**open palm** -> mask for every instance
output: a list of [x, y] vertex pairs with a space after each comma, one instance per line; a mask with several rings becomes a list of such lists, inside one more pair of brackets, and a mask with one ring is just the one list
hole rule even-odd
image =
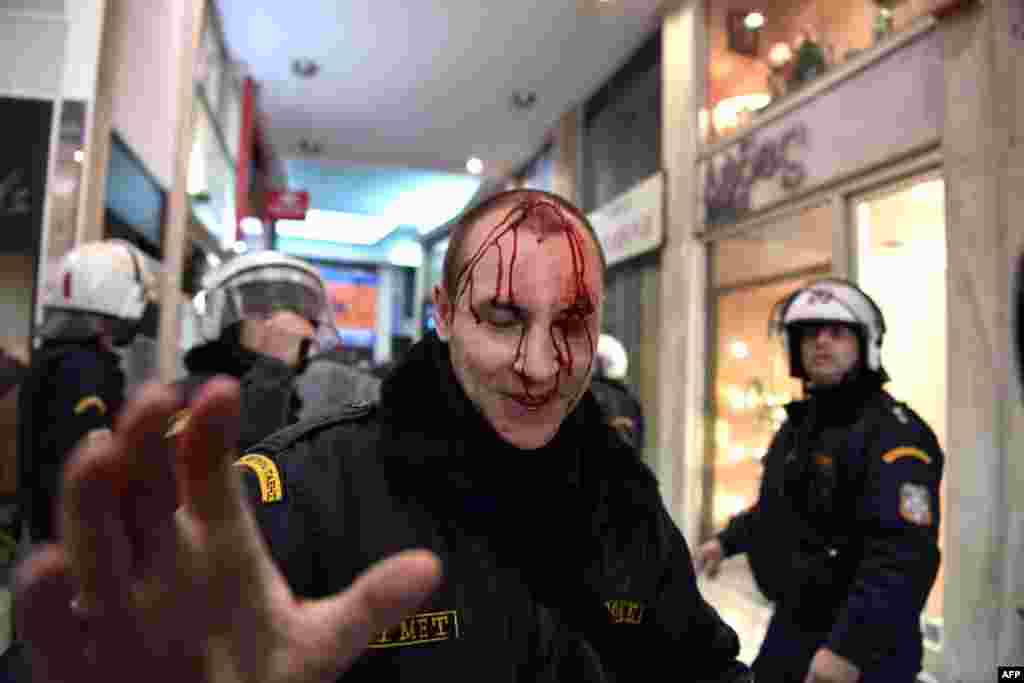
[[60, 508], [61, 542], [41, 548], [19, 568], [16, 591], [19, 627], [27, 644], [35, 683], [61, 683], [84, 680], [132, 680], [152, 683], [192, 681], [266, 683], [333, 682], [364, 650], [372, 635], [390, 626], [425, 599], [441, 580], [438, 559], [423, 551], [406, 552], [377, 563], [340, 594], [323, 600], [305, 602], [295, 597], [271, 559], [243, 495], [233, 451], [238, 427], [238, 386], [232, 380], [216, 379], [207, 385], [192, 407], [192, 419], [175, 444], [162, 436], [169, 417], [180, 407], [173, 389], [150, 386], [123, 412], [112, 440], [82, 446], [66, 467]]

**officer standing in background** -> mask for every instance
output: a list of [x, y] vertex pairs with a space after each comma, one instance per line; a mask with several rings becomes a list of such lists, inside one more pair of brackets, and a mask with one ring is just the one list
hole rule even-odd
[[630, 445], [639, 453], [643, 453], [645, 432], [642, 406], [625, 382], [628, 370], [628, 355], [622, 344], [614, 337], [608, 334], [601, 334], [598, 341], [597, 354], [595, 360], [595, 372], [591, 385], [591, 389], [607, 418], [607, 422]]
[[[329, 411], [330, 406], [310, 405], [316, 401], [330, 399], [310, 391], [304, 406], [297, 387], [299, 374], [304, 371], [311, 354], [338, 341], [325, 285], [318, 271], [307, 262], [273, 251], [260, 251], [241, 255], [226, 262], [203, 277], [203, 289], [192, 302], [201, 343], [187, 352], [184, 362], [189, 374], [183, 383], [186, 404], [204, 383], [217, 374], [231, 375], [241, 383], [242, 419], [238, 448], [248, 448], [273, 432], [297, 421], [301, 413], [318, 414]], [[185, 408], [173, 418], [170, 433], [183, 430], [190, 413]]]
[[758, 502], [697, 551], [695, 565], [713, 577], [722, 558], [746, 552], [759, 588], [776, 606], [754, 668], [757, 680], [778, 683], [912, 683], [921, 669], [923, 654], [920, 615], [938, 571], [939, 492], [944, 456], [932, 431], [920, 417], [881, 388], [888, 378], [879, 358], [885, 326], [879, 307], [853, 283], [830, 277], [797, 290], [777, 305], [772, 327], [784, 334], [792, 375], [806, 382], [807, 398], [787, 405], [788, 419], [776, 435], [765, 458]]
[[124, 399], [125, 379], [115, 347], [131, 344], [153, 292], [153, 279], [146, 267], [145, 257], [130, 243], [118, 239], [81, 244], [61, 260], [54, 278], [49, 280], [43, 296], [44, 321], [38, 333], [43, 345], [34, 353], [31, 367], [20, 388], [18, 409], [18, 471], [19, 507], [33, 542], [52, 541], [58, 533], [54, 513], [62, 466], [81, 439], [107, 439]]

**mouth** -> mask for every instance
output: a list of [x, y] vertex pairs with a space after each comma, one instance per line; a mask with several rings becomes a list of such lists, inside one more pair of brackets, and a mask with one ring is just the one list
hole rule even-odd
[[520, 394], [508, 394], [507, 397], [516, 404], [528, 410], [533, 411], [539, 410], [551, 402], [551, 395], [547, 394], [537, 397]]

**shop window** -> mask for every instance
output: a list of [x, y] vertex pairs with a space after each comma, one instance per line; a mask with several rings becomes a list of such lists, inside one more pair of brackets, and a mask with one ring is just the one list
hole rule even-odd
[[706, 12], [709, 52], [705, 109], [701, 110], [699, 123], [703, 140], [708, 143], [727, 138], [745, 127], [790, 93], [797, 91], [823, 74], [863, 52], [886, 42], [892, 35], [909, 27], [918, 19], [943, 3], [939, 0], [769, 0], [758, 2], [750, 0], [706, 0]]
[[[857, 271], [859, 284], [872, 296], [885, 315], [888, 329], [884, 341], [881, 360], [893, 379], [886, 389], [896, 398], [907, 403], [931, 426], [944, 448], [947, 442], [947, 309], [945, 201], [943, 180], [939, 177], [925, 177], [854, 201], [854, 209], [857, 231]], [[927, 640], [936, 641], [941, 637], [943, 593], [942, 568], [926, 606], [924, 632]], [[941, 517], [945, 518], [946, 479], [941, 490], [943, 504]]]
[[800, 397], [800, 383], [789, 376], [788, 362], [779, 338], [768, 335], [769, 321], [774, 305], [786, 295], [812, 279], [830, 274], [832, 259], [832, 212], [827, 205], [804, 211], [769, 228], [716, 242], [712, 248], [713, 289], [711, 298], [714, 326], [712, 337], [713, 367], [711, 392], [714, 404], [713, 422], [709, 435], [710, 498], [705, 506], [705, 534], [718, 532], [731, 518], [756, 503], [762, 471], [761, 460], [784, 418], [783, 405]]

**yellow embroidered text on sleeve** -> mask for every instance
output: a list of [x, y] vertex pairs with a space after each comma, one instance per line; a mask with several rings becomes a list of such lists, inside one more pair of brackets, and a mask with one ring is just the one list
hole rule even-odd
[[96, 408], [101, 416], [107, 415], [108, 410], [106, 404], [99, 396], [91, 395], [78, 401], [74, 408], [74, 415], [81, 415], [91, 408]]
[[918, 448], [908, 447], [901, 447], [889, 451], [882, 456], [883, 462], [890, 464], [902, 458], [912, 458], [920, 460], [927, 464], [931, 464], [932, 460], [930, 456]]
[[257, 476], [260, 488], [261, 502], [266, 503], [277, 502], [283, 500], [283, 491], [282, 482], [279, 471], [275, 463], [265, 455], [257, 454], [249, 454], [238, 460], [235, 464], [251, 469]]

